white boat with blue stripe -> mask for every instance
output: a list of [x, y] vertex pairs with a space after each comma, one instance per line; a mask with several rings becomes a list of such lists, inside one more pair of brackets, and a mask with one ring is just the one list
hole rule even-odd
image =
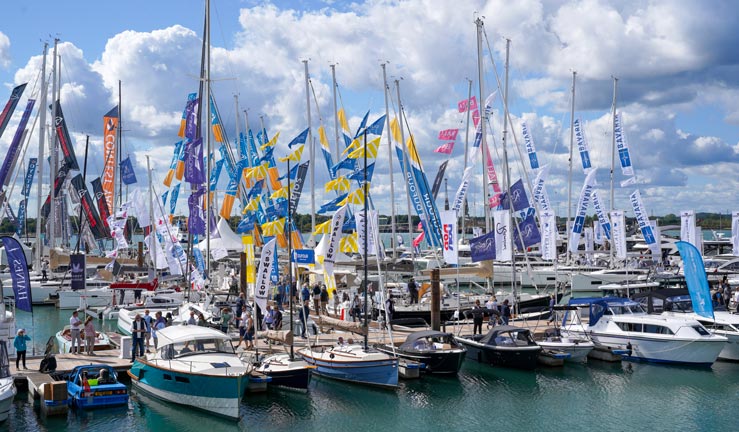
[[298, 351], [298, 352], [308, 364], [316, 367], [313, 373], [327, 378], [388, 388], [396, 388], [398, 384], [398, 358], [371, 348], [366, 348], [360, 344], [351, 344], [322, 349], [316, 349], [309, 346]]
[[223, 416], [238, 419], [240, 402], [249, 383], [248, 370], [235, 352], [229, 336], [215, 329], [197, 326], [180, 325], [167, 327], [158, 331], [159, 348], [157, 352], [136, 359], [129, 373], [134, 387], [161, 399], [171, 402], [192, 407]]

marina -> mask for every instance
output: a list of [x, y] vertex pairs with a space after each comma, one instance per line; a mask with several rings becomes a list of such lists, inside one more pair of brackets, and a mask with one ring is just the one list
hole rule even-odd
[[[691, 13], [693, 5], [601, 2], [504, 5], [492, 2], [464, 5], [406, 0], [386, 2], [313, 2], [237, 5], [219, 0], [194, 0], [200, 6], [167, 22], [162, 3], [117, 6], [121, 20], [95, 35], [84, 25], [74, 35], [84, 40], [42, 39], [25, 66], [13, 58], [4, 28], [0, 32], [0, 91], [8, 94], [0, 116], [0, 428], [11, 430], [155, 431], [286, 430], [583, 430], [733, 430], [739, 385], [739, 214], [731, 176], [718, 179], [717, 173], [736, 173], [735, 119], [730, 80], [714, 85], [737, 61], [696, 37], [688, 44], [670, 27], [703, 28], [718, 12]], [[669, 94], [688, 87], [682, 76], [712, 76], [710, 93], [699, 100], [695, 86], [682, 99]], [[90, 62], [85, 55], [93, 39], [106, 42], [102, 55]], [[398, 34], [396, 16], [422, 30]], [[333, 25], [339, 21], [367, 39], [349, 37]], [[142, 28], [130, 29], [125, 13], [134, 9]], [[63, 11], [53, 10], [59, 29], [69, 28]], [[224, 45], [223, 28], [239, 23]], [[641, 41], [645, 59], [632, 57]], [[311, 29], [297, 30], [312, 17]]]

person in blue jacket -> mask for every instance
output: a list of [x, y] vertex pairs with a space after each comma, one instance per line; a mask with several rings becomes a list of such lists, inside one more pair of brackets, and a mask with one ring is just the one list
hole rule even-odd
[[27, 346], [26, 342], [31, 340], [31, 338], [25, 334], [25, 329], [19, 329], [15, 338], [14, 339], [14, 346], [16, 350], [16, 370], [19, 370], [19, 365], [22, 358], [23, 369], [27, 370], [26, 363], [26, 356]]

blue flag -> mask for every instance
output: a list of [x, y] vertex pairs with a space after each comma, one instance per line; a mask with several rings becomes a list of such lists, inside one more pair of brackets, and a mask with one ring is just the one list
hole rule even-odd
[[255, 218], [252, 214], [252, 216], [245, 216], [239, 223], [236, 230], [237, 234], [243, 234], [249, 232], [253, 230], [255, 226]]
[[345, 158], [340, 161], [332, 167], [331, 166], [331, 171], [334, 178], [336, 177], [336, 172], [340, 169], [348, 169], [354, 171], [357, 164], [357, 159]]
[[29, 274], [25, 253], [20, 243], [15, 238], [4, 236], [1, 238], [7, 256], [8, 266], [11, 275], [16, 307], [21, 310], [28, 312], [32, 312], [32, 299]]
[[120, 169], [121, 179], [124, 184], [129, 185], [136, 183], [137, 181], [132, 165], [130, 158], [128, 156], [125, 160], [121, 161], [120, 165]]
[[359, 136], [361, 134], [365, 127], [368, 119], [369, 113], [369, 109], [366, 114], [364, 116], [359, 126], [355, 135], [355, 138]]
[[303, 144], [306, 142], [308, 133], [309, 133], [310, 128], [306, 128], [306, 129], [293, 139], [288, 145], [289, 148], [293, 148], [291, 147], [298, 144]]
[[381, 135], [383, 131], [384, 126], [386, 117], [386, 115], [383, 115], [379, 118], [369, 126], [368, 126], [366, 130], [368, 134]]
[[683, 241], [677, 241], [676, 245], [684, 264], [684, 274], [695, 313], [707, 318], [715, 319], [711, 297], [704, 265], [701, 255], [697, 248], [690, 243]]
[[177, 202], [180, 189], [181, 183], [178, 183], [172, 190], [171, 196], [170, 199], [170, 214], [174, 214], [175, 212]]
[[[525, 189], [523, 183], [521, 179], [520, 179], [512, 185], [511, 184], [510, 190], [512, 198], [513, 206], [513, 211], [520, 211], [529, 207], [530, 207]], [[509, 198], [508, 200], [507, 192], [504, 192], [501, 197], [501, 207], [505, 210], [510, 209]]]
[[163, 206], [166, 205], [167, 200], [169, 192], [169, 190], [168, 190], [164, 192], [161, 197], [162, 197], [162, 204]]
[[[522, 221], [518, 225], [514, 230], [514, 239], [516, 246], [519, 250], [529, 247], [541, 242], [541, 235], [532, 212]], [[521, 243], [523, 240], [523, 246]]]
[[491, 232], [470, 240], [471, 258], [472, 262], [477, 262], [487, 260], [492, 260], [496, 258], [495, 245], [495, 232]]
[[348, 193], [345, 193], [339, 196], [334, 199], [322, 205], [316, 213], [319, 214], [323, 214], [337, 211], [341, 207], [337, 204], [344, 200], [348, 195]]

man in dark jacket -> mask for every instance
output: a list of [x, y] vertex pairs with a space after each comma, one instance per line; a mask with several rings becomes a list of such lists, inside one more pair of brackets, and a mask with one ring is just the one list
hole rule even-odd
[[418, 289], [414, 278], [411, 278], [407, 286], [408, 286], [409, 293], [410, 297], [410, 302], [411, 304], [418, 303]]
[[301, 328], [301, 337], [305, 339], [307, 338], [306, 334], [310, 309], [309, 305], [308, 300], [305, 300], [300, 308], [299, 313], [299, 318], [302, 325]]

